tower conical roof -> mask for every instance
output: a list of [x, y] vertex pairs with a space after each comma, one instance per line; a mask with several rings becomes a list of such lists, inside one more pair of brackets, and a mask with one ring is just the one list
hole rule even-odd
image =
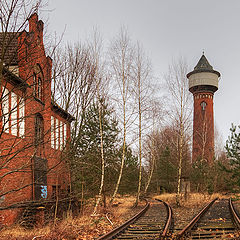
[[209, 63], [207, 59], [204, 54], [203, 54], [200, 59], [196, 66], [195, 65], [194, 70], [213, 70], [213, 68]]
[[214, 70], [213, 68], [209, 63], [207, 59], [204, 54], [203, 52], [203, 54], [198, 62], [196, 66], [195, 66], [193, 71], [188, 73], [187, 76], [188, 78], [193, 74], [201, 72], [209, 72], [214, 73], [218, 75], [218, 77], [220, 77], [220, 73], [219, 72]]

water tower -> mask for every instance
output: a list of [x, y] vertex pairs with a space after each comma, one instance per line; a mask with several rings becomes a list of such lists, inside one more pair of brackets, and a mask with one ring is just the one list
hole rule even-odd
[[187, 77], [189, 80], [189, 91], [193, 94], [194, 102], [193, 130], [193, 139], [192, 158], [193, 162], [197, 160], [204, 160], [211, 164], [214, 159], [214, 123], [213, 100], [214, 94], [218, 89], [218, 84], [220, 73], [214, 70], [203, 53], [199, 61], [192, 72], [187, 73]]

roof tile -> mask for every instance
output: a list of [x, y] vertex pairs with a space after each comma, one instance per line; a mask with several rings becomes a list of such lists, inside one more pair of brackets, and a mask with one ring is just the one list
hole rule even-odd
[[19, 33], [11, 32], [6, 33], [0, 32], [0, 58], [2, 57], [1, 54], [3, 45], [3, 41], [5, 44], [5, 48], [6, 50], [4, 54], [3, 52], [3, 59], [5, 64], [8, 65], [17, 65], [18, 63], [18, 59], [17, 52], [18, 44], [17, 37]]

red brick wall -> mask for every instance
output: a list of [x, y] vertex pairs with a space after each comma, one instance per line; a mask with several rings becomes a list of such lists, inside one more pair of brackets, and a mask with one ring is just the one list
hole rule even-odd
[[[29, 20], [29, 32], [24, 32], [18, 40], [18, 44], [19, 48], [18, 52], [19, 64], [19, 77], [26, 81], [30, 85], [24, 93], [25, 97], [25, 138], [20, 138], [4, 132], [0, 139], [0, 147], [2, 156], [6, 155], [5, 162], [8, 157], [9, 161], [6, 168], [0, 170], [0, 176], [7, 175], [0, 181], [1, 187], [0, 191], [6, 192], [26, 186], [22, 190], [13, 192], [5, 195], [4, 200], [0, 205], [0, 207], [10, 205], [18, 202], [34, 200], [33, 173], [34, 172], [33, 157], [36, 153], [34, 144], [35, 128], [35, 117], [38, 112], [43, 117], [44, 129], [44, 139], [43, 156], [47, 161], [48, 172], [47, 177], [48, 198], [51, 198], [52, 192], [52, 185], [59, 185], [60, 188], [66, 190], [69, 184], [69, 172], [64, 162], [61, 150], [51, 148], [51, 115], [67, 124], [67, 138], [70, 138], [70, 122], [52, 110], [51, 97], [51, 75], [52, 61], [50, 57], [46, 57], [43, 42], [43, 22], [38, 20], [37, 14], [33, 14]], [[41, 73], [43, 77], [43, 98], [42, 102], [34, 97], [33, 74], [37, 68], [41, 68]], [[19, 213], [20, 209], [13, 209], [0, 212], [1, 217], [0, 222], [8, 225], [13, 223], [16, 219]], [[24, 94], [8, 83], [7, 88], [11, 91], [13, 87], [15, 92], [19, 95]], [[19, 169], [11, 174], [7, 174], [14, 169]]]
[[[202, 160], [202, 157], [208, 161], [206, 162], [212, 163], [214, 158], [214, 127], [213, 104], [213, 98], [214, 94], [211, 92], [196, 92], [198, 93], [194, 93], [194, 108], [193, 131], [193, 148], [192, 152], [193, 156], [192, 157], [193, 161], [197, 160], [198, 158]], [[203, 110], [201, 104], [203, 102], [207, 103], [206, 104], [205, 110]]]

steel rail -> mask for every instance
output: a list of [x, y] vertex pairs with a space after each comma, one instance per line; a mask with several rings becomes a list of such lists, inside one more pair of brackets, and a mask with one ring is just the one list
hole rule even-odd
[[171, 223], [172, 223], [172, 219], [173, 215], [171, 207], [165, 202], [159, 199], [154, 199], [161, 202], [165, 205], [165, 206], [167, 210], [167, 220], [161, 235], [160, 238], [160, 239], [163, 238], [167, 237], [168, 232], [169, 234]]
[[229, 207], [233, 220], [233, 221], [238, 229], [240, 229], [240, 219], [233, 205], [232, 200], [230, 197], [229, 202]]
[[130, 219], [118, 227], [114, 229], [106, 234], [98, 238], [97, 240], [107, 240], [111, 239], [117, 235], [121, 232], [123, 231], [130, 225], [140, 218], [148, 209], [150, 205], [150, 204], [145, 198], [144, 200], [146, 201], [146, 205], [145, 206], [140, 212], [135, 215]]
[[207, 205], [192, 219], [190, 223], [177, 234], [177, 239], [179, 239], [193, 228], [193, 227], [199, 220], [207, 211], [218, 198], [216, 198], [213, 200]]

